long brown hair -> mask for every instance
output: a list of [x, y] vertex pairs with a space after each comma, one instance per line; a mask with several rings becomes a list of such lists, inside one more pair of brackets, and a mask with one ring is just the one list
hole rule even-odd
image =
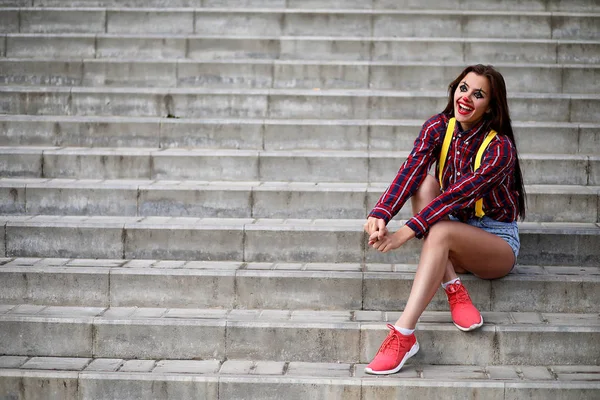
[[509, 114], [509, 109], [507, 99], [507, 94], [505, 82], [503, 77], [495, 68], [490, 65], [477, 64], [477, 65], [468, 66], [455, 80], [451, 82], [448, 88], [448, 102], [443, 112], [450, 117], [454, 117], [454, 94], [458, 86], [463, 79], [469, 72], [473, 72], [478, 75], [486, 77], [489, 80], [491, 95], [489, 106], [491, 110], [482, 117], [487, 121], [489, 128], [495, 130], [498, 134], [507, 136], [513, 144], [517, 156], [515, 166], [515, 188], [519, 195], [518, 200], [519, 214], [522, 221], [525, 217], [525, 207], [526, 197], [516, 144]]

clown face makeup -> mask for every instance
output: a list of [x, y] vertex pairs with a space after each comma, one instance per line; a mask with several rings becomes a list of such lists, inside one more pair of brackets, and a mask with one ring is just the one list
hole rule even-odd
[[454, 112], [456, 120], [460, 123], [463, 130], [467, 130], [479, 121], [489, 109], [490, 97], [490, 85], [487, 78], [470, 71], [458, 85], [454, 94]]

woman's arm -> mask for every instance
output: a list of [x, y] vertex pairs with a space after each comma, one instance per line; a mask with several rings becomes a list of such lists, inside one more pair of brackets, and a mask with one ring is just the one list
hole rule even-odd
[[386, 224], [395, 216], [410, 197], [414, 194], [425, 178], [428, 171], [433, 162], [437, 159], [434, 155], [436, 149], [438, 149], [447, 125], [447, 118], [444, 114], [439, 114], [426, 121], [414, 143], [414, 147], [407, 159], [402, 165], [393, 181], [382, 195], [377, 203], [369, 215], [371, 217], [382, 219]]

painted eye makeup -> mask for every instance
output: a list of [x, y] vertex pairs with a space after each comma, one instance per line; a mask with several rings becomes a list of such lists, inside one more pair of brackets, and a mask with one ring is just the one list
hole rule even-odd
[[484, 97], [481, 91], [478, 91], [474, 92], [474, 94], [475, 98], [480, 99], [482, 99]]
[[466, 92], [468, 90], [467, 85], [463, 83], [464, 84], [461, 84], [459, 88], [461, 92]]

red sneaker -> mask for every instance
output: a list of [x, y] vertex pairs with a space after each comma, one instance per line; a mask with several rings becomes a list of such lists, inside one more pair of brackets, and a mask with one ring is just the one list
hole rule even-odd
[[483, 319], [480, 313], [475, 306], [474, 306], [466, 289], [461, 283], [454, 283], [448, 285], [445, 290], [449, 301], [452, 318], [454, 323], [457, 328], [463, 331], [470, 331], [478, 328], [483, 325]]
[[415, 355], [419, 349], [419, 345], [414, 334], [407, 336], [400, 333], [395, 329], [393, 325], [388, 324], [387, 326], [391, 331], [383, 342], [372, 362], [365, 367], [365, 372], [371, 374], [390, 374], [398, 372], [409, 358]]

